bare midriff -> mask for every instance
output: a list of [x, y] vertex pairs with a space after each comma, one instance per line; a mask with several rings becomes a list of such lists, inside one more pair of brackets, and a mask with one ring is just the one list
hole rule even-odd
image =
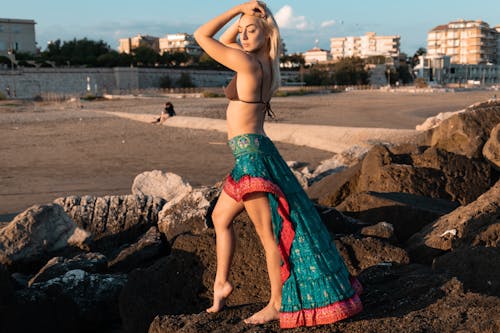
[[227, 110], [226, 114], [228, 134], [228, 139], [230, 139], [241, 134], [254, 133], [266, 135], [263, 127], [265, 116], [263, 104], [251, 104], [239, 101], [230, 101]]

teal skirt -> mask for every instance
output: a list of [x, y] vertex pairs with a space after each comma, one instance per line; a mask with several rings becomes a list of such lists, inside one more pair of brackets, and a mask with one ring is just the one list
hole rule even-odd
[[242, 201], [247, 194], [254, 192], [267, 192], [271, 209], [273, 229], [281, 257], [282, 302], [280, 312], [280, 326], [285, 329], [302, 326], [312, 326], [332, 323], [352, 316], [362, 311], [362, 304], [359, 297], [362, 288], [358, 281], [350, 275], [316, 209], [271, 140], [266, 136], [258, 134], [244, 134], [232, 138], [228, 144], [235, 158], [235, 165], [224, 185], [224, 191], [236, 201]]

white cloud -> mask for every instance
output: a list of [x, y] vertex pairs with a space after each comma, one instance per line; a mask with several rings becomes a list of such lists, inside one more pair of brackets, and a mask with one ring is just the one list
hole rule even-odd
[[334, 20], [327, 20], [329, 21], [325, 21], [321, 23], [321, 27], [324, 28], [332, 26], [336, 24], [336, 21]]
[[286, 5], [279, 9], [274, 16], [280, 28], [287, 28], [291, 29], [304, 30], [308, 28], [309, 24], [304, 16], [294, 16], [293, 9], [290, 5]]

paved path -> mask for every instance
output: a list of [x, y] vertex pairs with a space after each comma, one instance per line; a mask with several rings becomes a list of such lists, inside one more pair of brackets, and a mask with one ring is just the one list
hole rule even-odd
[[[265, 125], [265, 130], [267, 134], [272, 140], [284, 142], [297, 145], [301, 145], [336, 153], [340, 153], [354, 146], [368, 147], [378, 143], [386, 143], [384, 142], [397, 143], [406, 142], [410, 140], [419, 132], [415, 130], [399, 129], [370, 128], [347, 127], [312, 125], [288, 124], [267, 122]], [[223, 132], [227, 132], [226, 124], [225, 120], [208, 118], [194, 117], [176, 116], [168, 119], [161, 125], [172, 127], [176, 127], [209, 130], [213, 130]], [[132, 120], [150, 123], [154, 121], [159, 116], [148, 114], [142, 114], [122, 112], [105, 112], [108, 114]]]

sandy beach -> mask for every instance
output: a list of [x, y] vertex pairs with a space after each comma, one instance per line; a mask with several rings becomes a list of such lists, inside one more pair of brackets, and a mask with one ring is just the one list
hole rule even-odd
[[[60, 102], [0, 101], [0, 213], [3, 220], [32, 205], [50, 202], [58, 197], [72, 195], [108, 195], [129, 193], [134, 177], [141, 172], [158, 169], [179, 174], [195, 186], [212, 184], [222, 179], [230, 171], [233, 161], [227, 146], [225, 132], [211, 129], [200, 129], [206, 118], [223, 121], [227, 100], [220, 98], [176, 98], [166, 96], [86, 102], [74, 101]], [[279, 117], [269, 125], [292, 125], [296, 132], [315, 134], [311, 128], [298, 125], [343, 127], [344, 141], [356, 143], [356, 137], [348, 136], [356, 132], [355, 128], [413, 130], [428, 117], [444, 112], [460, 110], [476, 102], [486, 100], [492, 96], [492, 92], [482, 91], [419, 94], [370, 91], [355, 91], [343, 93], [273, 98], [273, 109]], [[335, 150], [319, 149], [302, 138], [294, 141], [277, 135], [286, 131], [281, 126], [267, 134], [273, 139], [285, 159], [305, 162], [312, 170], [321, 161], [331, 157]], [[166, 126], [120, 117], [118, 113], [156, 117], [161, 111], [166, 100], [172, 100], [180, 120], [191, 121], [192, 126]], [[337, 144], [333, 139], [331, 145]]]

